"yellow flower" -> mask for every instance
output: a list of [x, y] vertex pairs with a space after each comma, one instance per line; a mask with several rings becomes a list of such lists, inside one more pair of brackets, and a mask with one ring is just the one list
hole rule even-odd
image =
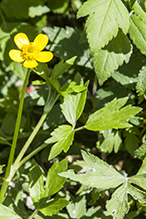
[[9, 51], [9, 55], [12, 60], [16, 62], [21, 62], [24, 67], [29, 68], [34, 68], [38, 65], [37, 61], [40, 62], [45, 63], [50, 61], [53, 57], [53, 56], [52, 52], [48, 51], [42, 51], [46, 46], [48, 43], [49, 39], [47, 35], [43, 34], [41, 34], [37, 35], [33, 42], [30, 42], [26, 34], [24, 33], [17, 33], [19, 34], [15, 35], [14, 40], [15, 43], [20, 50], [14, 49], [13, 49]]

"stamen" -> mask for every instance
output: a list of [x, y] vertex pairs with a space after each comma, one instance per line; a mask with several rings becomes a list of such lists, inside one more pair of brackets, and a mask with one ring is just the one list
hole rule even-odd
[[35, 43], [31, 43], [28, 45], [24, 45], [22, 48], [21, 57], [25, 60], [32, 60], [36, 58], [39, 52], [39, 50], [37, 46], [35, 45], [33, 44]]

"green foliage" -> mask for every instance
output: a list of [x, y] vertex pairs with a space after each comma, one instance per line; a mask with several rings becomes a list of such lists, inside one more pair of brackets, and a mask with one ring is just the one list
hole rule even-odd
[[62, 149], [65, 152], [67, 152], [69, 148], [73, 141], [74, 137], [74, 131], [73, 131], [71, 126], [67, 125], [62, 125], [60, 126], [51, 133], [52, 137], [45, 141], [45, 143], [49, 144], [52, 143], [57, 142], [51, 149], [50, 156], [49, 154], [49, 159], [51, 159], [56, 156], [60, 153], [61, 153]]
[[77, 56], [75, 63], [81, 66], [85, 66], [89, 68], [92, 68], [91, 58], [90, 56], [90, 52], [86, 39], [83, 41], [81, 41], [82, 37], [80, 30], [76, 28], [76, 29], [67, 26], [65, 29], [63, 28], [56, 27], [52, 28], [48, 27], [43, 28], [43, 31], [48, 35], [50, 40], [53, 43], [49, 47], [54, 53], [56, 57], [64, 59], [68, 59], [74, 56]]
[[[146, 23], [146, 0], [140, 0], [29, 0], [10, 0], [2, 0], [0, 4], [0, 175], [0, 218], [41, 219], [49, 218], [62, 219], [119, 219], [144, 218], [146, 210], [146, 136], [145, 132], [146, 114], [146, 75], [146, 35], [145, 31]], [[8, 54], [11, 49], [18, 49], [14, 41], [15, 35], [20, 32], [27, 34], [31, 43], [39, 33], [46, 34], [49, 38], [48, 45], [43, 49], [53, 52], [53, 59], [47, 63], [38, 63], [38, 67], [31, 69], [30, 80], [26, 82], [27, 69], [10, 59]], [[19, 109], [19, 103], [23, 102], [22, 93], [25, 94], [22, 116]]]
[[132, 15], [130, 20], [130, 25], [129, 32], [130, 36], [134, 43], [140, 50], [143, 54], [146, 54], [146, 37], [144, 29], [146, 28], [146, 23], [139, 19], [139, 17], [135, 15]]
[[[116, 171], [113, 167], [109, 165], [102, 160], [97, 157], [87, 153], [83, 151], [82, 154], [84, 160], [89, 167], [90, 169], [83, 173], [75, 174], [73, 170], [70, 170], [66, 172], [58, 174], [64, 177], [69, 178], [73, 180], [78, 181], [84, 185], [86, 185], [100, 189], [106, 189], [118, 187], [112, 195], [111, 199], [107, 201], [106, 207], [107, 211], [104, 213], [107, 215], [112, 215], [114, 219], [119, 219], [124, 218], [124, 216], [128, 213], [129, 209], [128, 198], [128, 194], [130, 194], [134, 199], [139, 201], [141, 203], [146, 203], [146, 186], [144, 182], [145, 176], [146, 178], [145, 173], [134, 175], [135, 176], [127, 177], [125, 176]], [[135, 185], [137, 185], [141, 188], [139, 190]], [[134, 185], [131, 185], [131, 183], [134, 184]], [[144, 189], [145, 191], [142, 190]]]
[[48, 0], [48, 5], [51, 10], [55, 13], [65, 13], [66, 12], [68, 8], [69, 0], [59, 0], [61, 1], [54, 0], [53, 2], [50, 0]]
[[87, 129], [96, 131], [99, 130], [104, 130], [112, 128], [119, 129], [117, 128], [121, 128], [132, 127], [130, 126], [132, 125], [125, 121], [131, 118], [136, 114], [141, 111], [141, 109], [136, 107], [132, 107], [129, 105], [128, 105], [124, 107], [122, 106], [127, 102], [127, 98], [122, 98], [117, 100], [115, 99], [109, 103], [103, 108], [90, 115], [90, 116], [86, 123], [84, 127]]
[[[32, 0], [25, 2], [27, 1], [23, 0], [21, 2], [18, 0], [12, 0], [10, 5], [8, 0], [3, 0], [5, 1], [2, 1], [1, 7], [6, 16], [12, 18], [10, 17], [14, 17], [18, 19], [25, 19], [29, 17], [32, 17], [39, 16], [45, 13], [49, 12], [49, 8], [46, 7], [48, 6], [44, 6], [42, 1], [38, 0]], [[22, 9], [23, 7], [23, 11]]]
[[20, 219], [22, 218], [18, 216], [14, 211], [7, 207], [1, 204], [0, 205], [0, 218], [3, 219], [7, 219], [11, 217], [15, 219]]
[[[123, 64], [124, 61], [128, 62], [132, 52], [131, 43], [125, 35], [128, 31], [130, 23], [129, 22], [129, 16], [128, 12], [126, 8], [120, 0], [116, 1], [112, 1], [103, 0], [102, 2], [98, 0], [94, 1], [95, 0], [85, 2], [78, 12], [78, 18], [84, 16], [89, 15], [89, 16], [86, 22], [86, 31], [92, 55], [94, 56], [93, 61], [96, 73], [100, 84], [101, 84], [110, 77], [114, 70], [116, 70], [119, 66]], [[119, 28], [121, 28], [121, 32]], [[101, 48], [106, 47], [103, 49]]]
[[[129, 26], [129, 17], [128, 12], [126, 8], [123, 3], [119, 0], [115, 1], [109, 0], [110, 1], [104, 0], [101, 1], [97, 0], [92, 0], [85, 2], [78, 12], [78, 18], [84, 16], [89, 15], [89, 18], [87, 19], [86, 26], [87, 35], [91, 49], [91, 51], [94, 55], [97, 52], [106, 45], [107, 45], [110, 40], [114, 37], [116, 37], [118, 33], [118, 29], [121, 28], [124, 33], [127, 34]], [[95, 25], [95, 20], [97, 25]]]
[[65, 179], [59, 176], [58, 173], [65, 171], [67, 168], [67, 160], [63, 159], [59, 165], [56, 161], [48, 172], [45, 184], [45, 189], [44, 186], [44, 174], [43, 172], [36, 162], [32, 161], [32, 166], [30, 170], [29, 177], [29, 187], [30, 195], [32, 199], [36, 209], [43, 213], [44, 215], [51, 216], [58, 213], [58, 212], [68, 204], [68, 201], [63, 198], [56, 198], [50, 199], [50, 197], [60, 190], [62, 187], [65, 181]]

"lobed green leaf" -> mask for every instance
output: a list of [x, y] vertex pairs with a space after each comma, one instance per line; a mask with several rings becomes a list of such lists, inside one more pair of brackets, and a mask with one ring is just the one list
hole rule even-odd
[[132, 15], [130, 18], [130, 23], [129, 32], [130, 36], [133, 41], [133, 42], [137, 47], [138, 48], [140, 49], [141, 53], [145, 54], [146, 56], [146, 33], [145, 31], [146, 27], [146, 23], [141, 20], [140, 19], [137, 15]]
[[69, 178], [73, 180], [78, 181], [84, 185], [88, 185], [92, 187], [95, 187], [99, 189], [105, 189], [112, 188], [116, 187], [121, 184], [125, 181], [125, 177], [116, 171], [113, 167], [109, 165], [105, 162], [97, 157], [93, 156], [95, 155], [88, 154], [83, 151], [82, 154], [85, 161], [91, 169], [86, 171], [85, 173], [75, 174], [73, 170], [69, 170], [66, 172], [58, 174], [64, 177]]
[[4, 206], [5, 205], [0, 204], [0, 219], [11, 219], [9, 218], [16, 219], [23, 219], [18, 215], [13, 211], [13, 210], [8, 207]]
[[112, 195], [111, 199], [108, 202], [107, 200], [106, 208], [107, 210], [106, 215], [112, 215], [113, 217], [113, 219], [120, 219], [124, 218], [125, 214], [127, 214], [127, 213], [129, 209], [127, 193], [127, 184], [126, 182], [116, 190]]
[[103, 108], [90, 115], [84, 127], [89, 130], [93, 130], [93, 131], [110, 129], [112, 128], [116, 129], [129, 127], [133, 126], [126, 121], [127, 120], [131, 118], [143, 109], [139, 108], [140, 107], [133, 107], [130, 105], [128, 105], [124, 107], [123, 106], [127, 101], [128, 98], [124, 98], [116, 99], [116, 98], [109, 103]]
[[129, 60], [132, 53], [132, 45], [126, 35], [124, 35], [122, 31], [119, 31], [117, 36], [111, 40], [107, 46], [103, 49], [98, 51], [94, 54], [93, 61], [93, 62], [97, 77], [99, 81], [100, 85], [102, 85], [104, 81], [108, 79], [114, 71], [118, 69], [118, 67], [122, 65], [125, 60], [126, 64]]
[[74, 131], [72, 130], [72, 126], [66, 125], [61, 125], [51, 133], [52, 137], [46, 140], [46, 141], [44, 142], [48, 144], [58, 142], [52, 146], [54, 147], [52, 147], [50, 152], [49, 159], [51, 159], [61, 153], [61, 151], [67, 152], [69, 148], [73, 141], [74, 137]]
[[85, 27], [86, 27], [87, 37], [88, 38], [92, 54], [95, 54], [100, 49], [107, 45], [110, 40], [118, 34], [118, 31], [119, 27], [122, 29], [125, 34], [127, 34], [129, 26], [129, 15], [127, 10], [121, 0], [88, 0], [88, 1], [84, 3], [82, 7], [79, 10], [77, 16], [78, 18], [84, 16], [89, 15], [88, 19], [87, 19]]

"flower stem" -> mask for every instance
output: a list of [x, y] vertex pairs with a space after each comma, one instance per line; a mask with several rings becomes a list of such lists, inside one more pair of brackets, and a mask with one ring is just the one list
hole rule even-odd
[[4, 202], [3, 201], [4, 196], [10, 181], [11, 167], [13, 162], [15, 151], [16, 146], [18, 137], [19, 130], [21, 121], [23, 106], [25, 93], [27, 84], [28, 84], [28, 82], [30, 74], [30, 69], [28, 69], [24, 82], [23, 87], [21, 92], [21, 96], [18, 110], [17, 118], [15, 128], [13, 139], [11, 147], [11, 149], [8, 162], [5, 176], [0, 193], [0, 203]]
[[35, 128], [29, 137], [22, 149], [16, 159], [14, 163], [13, 168], [17, 168], [17, 166], [24, 155], [26, 151], [30, 145], [36, 135], [43, 123], [46, 118], [47, 114], [48, 113], [43, 113], [43, 114]]
[[17, 166], [17, 170], [18, 169], [26, 162], [36, 154], [47, 146], [49, 145], [45, 143], [41, 145], [29, 154], [21, 160]]
[[[53, 107], [59, 96], [58, 94], [57, 96], [54, 100], [54, 101], [50, 102], [52, 103], [50, 104], [47, 112], [45, 110], [44, 112], [36, 126], [26, 142], [16, 159], [14, 163], [12, 173], [12, 177], [13, 177], [15, 173], [22, 164], [24, 164], [24, 161], [27, 161], [29, 159], [29, 155], [21, 161], [21, 160], [31, 143], [41, 127], [46, 118], [48, 114], [51, 110]], [[31, 153], [30, 158], [35, 155], [35, 151], [36, 151], [37, 154], [37, 149], [33, 152]], [[42, 148], [43, 150], [44, 145], [47, 146], [45, 145], [47, 144], [43, 144]]]

